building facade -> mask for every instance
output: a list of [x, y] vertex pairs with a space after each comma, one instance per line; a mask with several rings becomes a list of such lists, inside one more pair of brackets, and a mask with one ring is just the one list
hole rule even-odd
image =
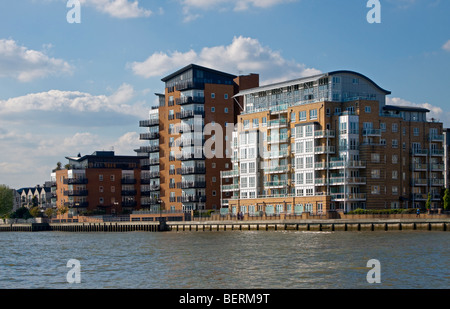
[[242, 91], [235, 95], [243, 100], [243, 111], [238, 119], [232, 145], [232, 169], [222, 172], [223, 212], [251, 214], [301, 213], [324, 214], [331, 211], [347, 212], [355, 209], [424, 208], [429, 197], [433, 207], [439, 207], [441, 200], [441, 192], [444, 186], [444, 131], [442, 123], [427, 120], [428, 110], [422, 108], [391, 106], [386, 105], [386, 96], [390, 94], [364, 75], [349, 71], [337, 71]]
[[67, 157], [69, 162], [66, 169], [54, 170], [51, 175], [52, 184], [52, 202], [54, 207], [59, 209], [66, 208], [72, 213], [94, 213], [117, 214], [129, 213], [134, 210], [138, 210], [146, 206], [146, 199], [140, 198], [149, 194], [148, 174], [141, 174], [141, 169], [140, 162], [143, 157], [137, 156], [119, 156], [115, 155], [114, 151], [98, 151], [90, 155], [74, 157]]
[[[148, 170], [151, 184], [151, 192], [148, 198], [151, 210], [182, 211], [213, 209], [220, 209], [221, 202], [220, 175], [221, 170], [230, 168], [231, 162], [228, 153], [231, 147], [216, 148], [216, 145], [230, 145], [230, 141], [221, 130], [229, 126], [233, 127], [240, 112], [239, 101], [232, 98], [241, 90], [259, 86], [259, 76], [255, 74], [244, 76], [238, 76], [191, 64], [162, 79], [165, 84], [165, 94], [157, 94], [159, 101], [159, 106], [150, 111], [148, 119], [140, 122], [141, 127], [148, 128], [148, 132], [141, 134], [141, 140], [147, 140], [149, 145], [136, 150], [141, 155], [145, 154], [147, 158], [142, 161], [143, 169]], [[203, 150], [210, 149], [208, 153]]]

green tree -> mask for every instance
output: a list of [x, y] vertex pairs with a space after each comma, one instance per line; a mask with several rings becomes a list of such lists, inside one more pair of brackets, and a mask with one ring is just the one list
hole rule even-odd
[[0, 185], [0, 215], [3, 215], [11, 212], [13, 208], [14, 204], [14, 197], [13, 190], [11, 190], [8, 186], [4, 185]]
[[13, 219], [29, 219], [32, 217], [27, 207], [22, 207], [18, 209], [13, 213], [11, 214], [10, 218]]
[[56, 170], [61, 170], [62, 168], [62, 163], [61, 162], [57, 162], [57, 165]]
[[47, 208], [44, 213], [45, 213], [45, 215], [49, 218], [51, 218], [55, 213], [55, 211], [51, 208]]
[[39, 208], [40, 207], [35, 206], [37, 207], [32, 207], [29, 211], [30, 215], [35, 218], [38, 217], [39, 213], [40, 213]]
[[443, 206], [445, 211], [449, 210], [450, 206], [450, 193], [448, 187], [445, 191], [443, 199]]
[[431, 193], [428, 193], [428, 197], [426, 203], [426, 209], [429, 210], [430, 210], [431, 206]]

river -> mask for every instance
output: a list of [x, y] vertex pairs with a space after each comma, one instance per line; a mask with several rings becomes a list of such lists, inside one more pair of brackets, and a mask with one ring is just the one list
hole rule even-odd
[[[64, 289], [68, 288], [87, 289], [288, 289], [369, 289], [375, 288], [391, 289], [447, 289], [450, 285], [450, 272], [447, 264], [450, 259], [450, 234], [446, 232], [418, 231], [342, 232], [258, 231], [231, 231], [225, 232], [178, 232], [156, 233], [140, 232], [118, 233], [70, 233], [52, 232], [30, 233], [0, 233], [0, 289]], [[79, 260], [80, 283], [68, 283], [67, 274], [73, 269], [66, 264], [71, 259]], [[368, 261], [374, 259], [379, 261], [378, 273], [381, 283], [368, 283], [367, 274], [373, 269], [367, 266]]]

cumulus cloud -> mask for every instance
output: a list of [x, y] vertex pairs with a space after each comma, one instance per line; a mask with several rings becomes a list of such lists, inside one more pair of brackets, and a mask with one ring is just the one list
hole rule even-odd
[[148, 17], [152, 15], [152, 11], [140, 7], [138, 1], [130, 2], [127, 0], [80, 0], [81, 5], [86, 5], [94, 7], [96, 10], [109, 15], [116, 18], [123, 19], [133, 18]]
[[269, 83], [318, 74], [321, 72], [316, 69], [307, 67], [303, 64], [283, 58], [280, 52], [272, 50], [271, 48], [264, 46], [256, 39], [240, 36], [234, 38], [231, 44], [225, 46], [205, 47], [199, 52], [192, 50], [183, 53], [178, 51], [166, 53], [162, 52], [158, 52], [151, 55], [144, 62], [134, 62], [127, 65], [135, 74], [146, 78], [155, 77], [159, 77], [174, 70], [184, 66], [189, 63], [193, 63], [237, 75], [240, 73], [259, 73], [264, 83]]
[[203, 11], [215, 9], [216, 10], [222, 11], [231, 9], [235, 11], [244, 11], [248, 10], [252, 8], [260, 8], [265, 9], [277, 5], [286, 3], [294, 2], [298, 0], [180, 0], [183, 8], [183, 12], [185, 16], [184, 22], [189, 22], [198, 18], [202, 15], [198, 13], [201, 9]]
[[450, 52], [450, 40], [446, 42], [443, 46], [444, 47], [442, 47], [445, 51]]
[[0, 115], [7, 115], [15, 113], [21, 113], [29, 111], [58, 112], [87, 112], [96, 113], [104, 111], [119, 113], [125, 115], [141, 116], [147, 112], [148, 108], [144, 106], [144, 102], [140, 102], [132, 104], [130, 102], [135, 96], [134, 88], [128, 84], [122, 84], [116, 91], [109, 96], [105, 95], [94, 95], [78, 91], [71, 91], [51, 90], [46, 92], [34, 93], [23, 96], [12, 98], [5, 100], [0, 100]]
[[43, 52], [29, 49], [18, 45], [16, 41], [8, 39], [0, 39], [0, 77], [7, 77], [14, 78], [22, 82], [29, 82], [38, 78], [46, 77], [51, 75], [70, 74], [73, 70], [72, 65], [61, 59], [51, 58]]
[[429, 103], [415, 103], [398, 97], [390, 98], [388, 97], [386, 101], [386, 105], [391, 105], [411, 107], [417, 107], [424, 108], [430, 110], [430, 113], [428, 113], [427, 117], [429, 120], [433, 119], [443, 122], [445, 128], [450, 127], [450, 121], [449, 123], [450, 116], [450, 112], [444, 111], [441, 107], [435, 106]]

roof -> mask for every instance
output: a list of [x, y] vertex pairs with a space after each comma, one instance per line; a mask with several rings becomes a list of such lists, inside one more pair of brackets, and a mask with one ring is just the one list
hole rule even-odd
[[237, 77], [237, 76], [223, 72], [216, 70], [204, 67], [195, 64], [191, 64], [187, 66], [186, 66], [171, 74], [167, 76], [162, 79], [163, 82], [166, 82], [178, 75], [179, 75], [191, 69], [198, 69], [204, 71], [210, 72], [215, 74], [222, 75], [231, 79], [233, 79]]
[[430, 110], [425, 108], [416, 107], [400, 106], [389, 105], [385, 105], [383, 108], [383, 110], [390, 111], [400, 111], [419, 112], [423, 112], [427, 113], [431, 111]]
[[271, 84], [255, 88], [248, 89], [240, 92], [234, 97], [237, 97], [252, 93], [256, 91], [265, 91], [294, 85], [299, 83], [303, 83], [315, 81], [322, 78], [342, 74], [350, 74], [358, 76], [365, 79], [382, 92], [383, 92], [387, 95], [391, 95], [391, 92], [382, 88], [366, 76], [360, 73], [352, 71], [346, 70], [338, 70], [340, 71], [335, 71], [327, 73], [319, 74], [307, 77], [304, 77], [287, 81]]

